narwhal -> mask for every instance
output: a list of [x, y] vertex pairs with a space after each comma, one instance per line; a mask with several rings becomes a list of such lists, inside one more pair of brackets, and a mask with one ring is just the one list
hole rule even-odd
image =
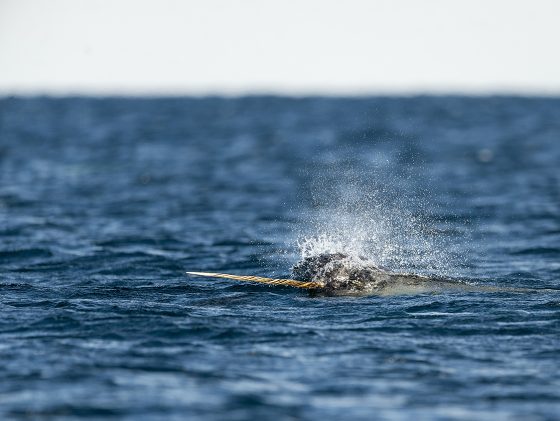
[[307, 289], [314, 295], [388, 295], [434, 293], [446, 291], [481, 292], [526, 292], [532, 290], [524, 288], [504, 288], [474, 285], [462, 281], [409, 273], [393, 272], [381, 267], [364, 257], [356, 257], [341, 253], [324, 253], [304, 258], [292, 267], [292, 279], [278, 279], [255, 276], [246, 276], [220, 273], [202, 272], [186, 272], [190, 275], [262, 283], [270, 285], [285, 286]]

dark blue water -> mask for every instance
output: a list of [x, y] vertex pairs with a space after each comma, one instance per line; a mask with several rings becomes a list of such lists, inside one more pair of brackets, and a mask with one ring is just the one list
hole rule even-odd
[[[560, 292], [560, 222], [560, 99], [435, 97], [344, 99], [237, 98], [175, 99], [3, 98], [0, 107], [0, 417], [18, 419], [100, 417], [176, 419], [436, 419], [547, 420], [560, 418]], [[186, 277], [186, 269], [286, 277], [301, 254], [346, 247], [391, 268], [463, 279], [472, 284], [545, 289], [537, 292], [460, 292], [382, 297], [311, 297], [303, 290]]]

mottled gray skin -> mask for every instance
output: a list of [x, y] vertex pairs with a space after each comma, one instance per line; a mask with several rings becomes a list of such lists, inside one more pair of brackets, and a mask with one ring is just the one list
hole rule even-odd
[[322, 284], [323, 288], [313, 293], [329, 295], [386, 295], [411, 294], [447, 291], [451, 290], [462, 291], [483, 291], [492, 292], [503, 291], [507, 289], [487, 286], [485, 287], [472, 285], [459, 281], [406, 273], [395, 273], [382, 268], [362, 257], [353, 257], [340, 253], [326, 253], [318, 255], [307, 257], [292, 267], [292, 275], [293, 279], [306, 282], [311, 281]]

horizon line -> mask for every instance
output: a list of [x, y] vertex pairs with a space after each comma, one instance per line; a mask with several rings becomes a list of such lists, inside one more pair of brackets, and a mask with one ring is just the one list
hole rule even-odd
[[136, 99], [140, 100], [157, 99], [176, 99], [187, 98], [196, 99], [217, 98], [228, 99], [251, 98], [264, 98], [309, 99], [313, 98], [336, 99], [351, 99], [386, 98], [420, 98], [424, 97], [441, 98], [451, 98], [455, 97], [472, 98], [517, 98], [560, 99], [560, 93], [502, 92], [473, 93], [469, 92], [442, 92], [394, 93], [383, 92], [359, 94], [343, 94], [307, 93], [303, 94], [268, 92], [257, 92], [233, 94], [215, 93], [204, 94], [200, 93], [184, 93], [178, 94], [160, 93], [138, 94], [106, 93], [55, 93], [0, 93], [0, 100], [13, 99], [62, 99], [79, 98], [102, 99]]
[[441, 88], [433, 89], [339, 89], [331, 90], [311, 89], [307, 90], [303, 89], [17, 89], [13, 90], [0, 88], [0, 98], [15, 97], [50, 97], [54, 98], [77, 97], [117, 97], [128, 98], [189, 97], [224, 97], [228, 98], [243, 97], [261, 97], [265, 96], [282, 97], [323, 97], [327, 98], [346, 97], [351, 98], [374, 97], [410, 97], [433, 96], [449, 97], [453, 96], [474, 97], [538, 97], [549, 98], [560, 97], [560, 89], [509, 89], [505, 88], [491, 89], [458, 89], [454, 88], [446, 89]]

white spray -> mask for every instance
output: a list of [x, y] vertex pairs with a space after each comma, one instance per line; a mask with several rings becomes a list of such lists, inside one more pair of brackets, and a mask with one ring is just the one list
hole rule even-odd
[[451, 275], [455, 261], [447, 250], [446, 238], [438, 234], [440, 229], [429, 213], [430, 205], [420, 199], [409, 200], [402, 195], [397, 195], [386, 187], [372, 186], [355, 179], [345, 184], [339, 180], [333, 185], [313, 190], [315, 206], [308, 216], [306, 229], [299, 232], [297, 242], [301, 259], [323, 253], [334, 253], [339, 252], [356, 257], [361, 256], [369, 259], [379, 266], [394, 270], [428, 274]]

